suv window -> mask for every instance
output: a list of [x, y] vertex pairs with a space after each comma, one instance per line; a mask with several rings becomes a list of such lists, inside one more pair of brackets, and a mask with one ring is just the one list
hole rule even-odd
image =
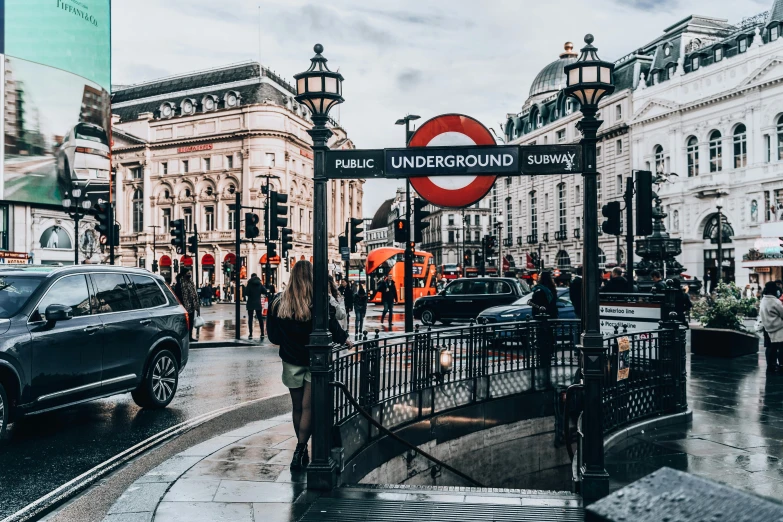
[[42, 278], [38, 277], [30, 277], [8, 276], [4, 275], [0, 277], [0, 317], [5, 319], [13, 317], [26, 303], [32, 294], [38, 287]]
[[492, 293], [499, 294], [507, 294], [511, 293], [511, 287], [507, 282], [503, 281], [496, 281], [494, 287], [494, 292]]
[[166, 298], [163, 294], [160, 288], [153, 278], [147, 276], [135, 275], [131, 275], [130, 278], [142, 308], [152, 308], [164, 305], [168, 302]]
[[466, 292], [467, 294], [476, 295], [481, 295], [488, 294], [488, 283], [485, 281], [473, 281], [469, 283], [469, 288]]
[[448, 285], [445, 289], [445, 295], [455, 295], [463, 293], [463, 282], [459, 281], [454, 281]]
[[106, 313], [128, 311], [133, 309], [131, 301], [131, 295], [128, 284], [122, 274], [118, 273], [93, 273], [91, 276], [95, 289], [95, 307], [98, 313]]
[[87, 316], [91, 314], [89, 294], [86, 278], [83, 274], [66, 276], [54, 282], [38, 305], [31, 317], [31, 321], [43, 321], [45, 317], [45, 311], [48, 306], [52, 304], [57, 304], [71, 307], [73, 317]]

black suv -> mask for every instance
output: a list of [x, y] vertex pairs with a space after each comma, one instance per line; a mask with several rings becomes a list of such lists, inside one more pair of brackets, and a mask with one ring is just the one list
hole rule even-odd
[[186, 312], [161, 278], [144, 270], [100, 265], [83, 265], [52, 269], [42, 267], [0, 268], [0, 438], [13, 418], [26, 414], [38, 413], [116, 394], [130, 392], [138, 405], [145, 408], [164, 408], [170, 403], [177, 389], [179, 374], [188, 360], [189, 327]]
[[508, 305], [526, 294], [516, 278], [484, 277], [478, 278], [462, 278], [454, 280], [443, 290], [438, 295], [421, 297], [415, 301], [413, 309], [414, 318], [419, 319], [426, 325], [432, 325], [438, 320], [448, 325], [452, 320], [468, 320], [477, 317], [479, 313], [490, 307]]

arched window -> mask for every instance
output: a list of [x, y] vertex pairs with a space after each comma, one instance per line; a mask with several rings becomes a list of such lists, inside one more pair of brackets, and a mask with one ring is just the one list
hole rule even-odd
[[537, 206], [537, 197], [535, 191], [531, 191], [529, 194], [530, 202], [530, 217], [531, 235], [536, 239], [538, 235]]
[[557, 268], [563, 270], [561, 269], [566, 269], [570, 268], [571, 264], [569, 255], [564, 249], [558, 252], [556, 259]]
[[777, 159], [779, 160], [783, 159], [783, 114], [777, 119], [777, 136], [778, 144], [777, 146], [778, 150], [778, 154]]
[[710, 168], [710, 172], [718, 172], [722, 170], [722, 137], [720, 131], [715, 130], [710, 133], [709, 140]]
[[744, 124], [740, 124], [735, 128], [733, 137], [734, 151], [734, 168], [742, 168], [747, 166], [747, 141], [746, 128]]
[[674, 209], [673, 213], [672, 226], [672, 230], [674, 231], [678, 231], [679, 229], [679, 211]]
[[664, 156], [663, 147], [657, 144], [654, 148], [654, 152], [655, 170], [656, 173], [660, 174], [664, 173], [665, 168], [664, 163]]
[[565, 183], [560, 183], [557, 188], [558, 190], [558, 202], [559, 230], [562, 236], [567, 234], [567, 196], [566, 187]]
[[133, 194], [132, 203], [133, 231], [135, 233], [143, 232], [143, 191], [140, 189], [136, 189]]
[[691, 136], [687, 141], [686, 155], [687, 157], [687, 167], [688, 177], [698, 176], [699, 172], [699, 161], [698, 140], [695, 136]]
[[543, 125], [543, 120], [542, 116], [540, 112], [536, 113], [536, 128], [541, 128]]

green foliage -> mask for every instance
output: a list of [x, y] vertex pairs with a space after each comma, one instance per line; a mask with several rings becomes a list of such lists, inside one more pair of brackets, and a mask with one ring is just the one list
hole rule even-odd
[[733, 283], [720, 283], [712, 295], [699, 299], [693, 306], [693, 314], [705, 328], [720, 328], [741, 331], [748, 331], [743, 324], [743, 318], [748, 317], [753, 317], [757, 314], [758, 302], [757, 298], [743, 298], [741, 289]]

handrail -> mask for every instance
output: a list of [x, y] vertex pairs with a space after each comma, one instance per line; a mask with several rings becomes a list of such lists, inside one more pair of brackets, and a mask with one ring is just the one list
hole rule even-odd
[[340, 389], [345, 395], [348, 400], [360, 414], [366, 418], [370, 423], [382, 432], [393, 439], [416, 452], [437, 465], [448, 470], [478, 487], [484, 487], [483, 485], [471, 477], [443, 462], [409, 442], [403, 439], [374, 419], [367, 411], [362, 408], [350, 392], [347, 386], [343, 383], [339, 381], [332, 381], [329, 384]]

